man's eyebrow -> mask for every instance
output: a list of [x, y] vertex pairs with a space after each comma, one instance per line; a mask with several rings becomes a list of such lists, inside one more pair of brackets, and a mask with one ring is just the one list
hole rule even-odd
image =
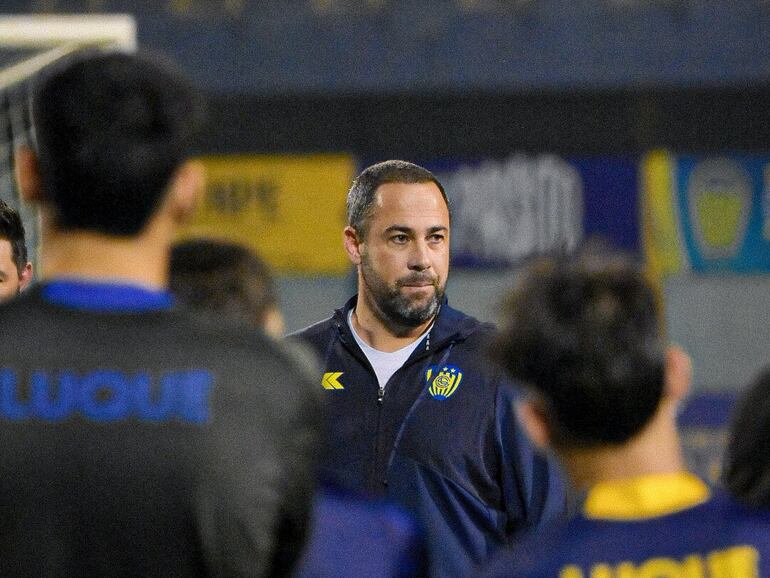
[[[393, 232], [401, 232], [405, 233], [414, 234], [415, 230], [411, 227], [404, 225], [395, 224], [386, 228], [384, 232], [387, 234]], [[449, 229], [445, 226], [434, 226], [427, 229], [427, 234], [433, 234], [439, 232], [445, 232]]]
[[8, 276], [5, 271], [0, 270], [0, 280], [5, 281], [8, 277]]
[[386, 233], [397, 232], [412, 233], [415, 231], [411, 227], [404, 225], [395, 224], [386, 228], [384, 232]]

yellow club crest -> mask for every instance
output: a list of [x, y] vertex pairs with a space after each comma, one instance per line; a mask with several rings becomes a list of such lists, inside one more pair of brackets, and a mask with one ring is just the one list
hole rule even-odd
[[461, 381], [463, 376], [462, 372], [458, 367], [451, 365], [446, 365], [442, 366], [431, 366], [426, 373], [426, 381], [430, 395], [435, 399], [440, 400], [445, 400], [455, 392]]
[[327, 390], [341, 390], [345, 388], [338, 380], [343, 374], [343, 372], [328, 372], [323, 374], [322, 381], [321, 383], [323, 388]]

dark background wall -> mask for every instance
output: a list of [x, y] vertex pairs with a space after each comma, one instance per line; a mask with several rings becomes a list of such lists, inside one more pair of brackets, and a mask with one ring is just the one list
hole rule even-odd
[[220, 152], [251, 150], [280, 152], [326, 150], [350, 151], [365, 159], [400, 157], [416, 159], [502, 157], [514, 151], [547, 152], [575, 155], [634, 153], [660, 147], [684, 152], [767, 151], [770, 147], [770, 85], [763, 87], [592, 91], [588, 90], [555, 92], [410, 94], [334, 96], [288, 94], [270, 97], [250, 95], [212, 95], [210, 128], [206, 136], [206, 146]]
[[661, 146], [683, 151], [767, 150], [770, 142], [770, 2], [760, 0], [309, 0], [3, 0], [0, 13], [61, 13], [128, 12], [136, 16], [140, 46], [171, 54], [211, 96], [212, 124], [202, 146], [210, 152], [348, 150], [365, 159], [396, 156], [413, 158], [503, 156], [517, 150], [581, 154], [638, 152]]

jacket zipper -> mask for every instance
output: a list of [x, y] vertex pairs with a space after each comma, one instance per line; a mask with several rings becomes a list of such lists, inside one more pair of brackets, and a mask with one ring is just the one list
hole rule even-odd
[[[378, 409], [375, 439], [375, 458], [374, 463], [375, 469], [379, 459], [379, 455], [385, 450], [382, 446], [382, 409], [384, 398], [385, 386], [378, 384], [378, 390], [377, 399]], [[347, 346], [345, 337], [342, 332], [342, 321], [336, 320], [339, 339], [348, 350], [362, 363], [368, 364], [372, 373], [371, 366], [365, 356], [361, 357], [351, 348]], [[412, 359], [410, 365], [417, 363], [426, 358], [431, 357], [433, 353], [430, 340], [432, 329], [427, 335], [425, 348], [422, 354]], [[374, 478], [375, 488], [378, 482], [386, 488], [388, 486], [387, 473], [396, 443], [391, 449], [389, 460], [384, 472], [384, 476], [381, 480], [376, 480], [376, 472]], [[396, 373], [403, 370], [407, 365], [406, 362]], [[375, 373], [374, 378], [378, 379]], [[449, 349], [451, 352], [451, 344]]]

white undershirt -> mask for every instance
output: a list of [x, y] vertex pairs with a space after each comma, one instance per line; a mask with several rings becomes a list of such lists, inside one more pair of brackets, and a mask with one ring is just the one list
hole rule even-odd
[[426, 333], [430, 331], [432, 325], [421, 335], [413, 342], [398, 350], [391, 352], [384, 352], [376, 349], [370, 346], [358, 335], [353, 326], [352, 319], [353, 311], [352, 308], [348, 315], [347, 321], [355, 340], [365, 355], [374, 370], [377, 377], [380, 389], [384, 390], [385, 386], [394, 373], [403, 365], [417, 347]]

